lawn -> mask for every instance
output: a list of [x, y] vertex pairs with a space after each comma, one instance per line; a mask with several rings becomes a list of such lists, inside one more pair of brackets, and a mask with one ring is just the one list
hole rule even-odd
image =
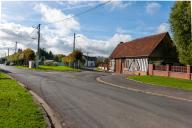
[[[76, 69], [71, 67], [65, 66], [48, 66], [40, 65], [37, 69], [35, 68], [31, 69], [34, 70], [47, 71], [47, 70], [60, 71], [71, 71], [80, 72], [80, 69]], [[20, 66], [16, 66], [17, 68], [28, 69], [30, 69], [28, 67]]]
[[129, 76], [128, 79], [139, 81], [145, 83], [159, 86], [163, 86], [176, 88], [186, 90], [192, 90], [192, 81], [190, 80], [179, 79], [166, 77], [154, 76]]
[[19, 85], [18, 84], [16, 80], [9, 79], [11, 78], [5, 74], [0, 73], [0, 128], [46, 128], [47, 126], [47, 124], [45, 120], [44, 119], [43, 114], [40, 108], [34, 101], [32, 97], [28, 92], [28, 91]]

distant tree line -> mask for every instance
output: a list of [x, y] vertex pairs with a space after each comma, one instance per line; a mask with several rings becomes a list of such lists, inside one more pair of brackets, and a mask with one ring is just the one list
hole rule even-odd
[[[66, 56], [63, 54], [53, 54], [52, 51], [48, 51], [44, 48], [40, 48], [40, 55], [39, 53], [40, 59], [40, 64], [55, 65], [55, 63], [60, 62], [61, 62], [66, 65], [69, 66], [76, 68], [79, 68], [84, 65], [85, 61], [85, 58], [83, 58], [83, 52], [81, 50], [77, 49], [70, 53]], [[24, 50], [20, 49], [15, 53], [7, 57], [7, 61], [10, 62], [14, 63], [16, 65], [28, 65], [29, 61], [34, 60], [36, 56], [34, 51], [32, 49], [28, 48]], [[99, 56], [96, 62], [96, 66], [100, 65], [101, 64], [105, 64], [109, 62], [110, 61], [106, 58], [100, 57]], [[49, 61], [47, 61], [47, 60], [51, 60]], [[46, 61], [48, 63], [45, 63]]]
[[[52, 51], [48, 51], [44, 48], [40, 48], [40, 52], [39, 57], [40, 55], [40, 60], [41, 64], [44, 64], [44, 61], [47, 60], [52, 60], [56, 62], [62, 62], [69, 66], [73, 66], [74, 67], [79, 68], [81, 64], [82, 64], [86, 61], [83, 58], [83, 52], [82, 54], [81, 50], [76, 50], [71, 53], [67, 56], [66, 56], [63, 54], [53, 54]], [[10, 62], [14, 63], [16, 65], [28, 65], [29, 61], [31, 60], [35, 60], [35, 53], [32, 49], [28, 48], [24, 50], [20, 49], [15, 53], [9, 56], [7, 56], [7, 61]]]
[[51, 52], [53, 51], [46, 51], [46, 49], [44, 48], [40, 48], [40, 58], [42, 61], [47, 60], [53, 60], [58, 62], [62, 62], [63, 57], [65, 57], [65, 55], [63, 54], [55, 54], [55, 55]]
[[[28, 65], [29, 61], [31, 60], [35, 60], [35, 53], [32, 49], [28, 48], [24, 50], [20, 49], [17, 49], [19, 50], [15, 53], [9, 56], [7, 56], [7, 61], [10, 62], [14, 63], [16, 65]], [[62, 54], [58, 54], [54, 55], [51, 51], [47, 52], [43, 47], [41, 50], [40, 48], [40, 61], [44, 62], [42, 61], [47, 60], [53, 60], [58, 62], [62, 62], [63, 57], [64, 57], [66, 56]]]

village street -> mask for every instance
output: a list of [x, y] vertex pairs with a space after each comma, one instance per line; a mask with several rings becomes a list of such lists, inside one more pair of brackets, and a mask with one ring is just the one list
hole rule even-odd
[[20, 69], [14, 67], [8, 66], [0, 66], [3, 69], [7, 71], [10, 75], [26, 85], [30, 89], [37, 93], [40, 96], [57, 112], [58, 112], [66, 126], [70, 128], [191, 128], [192, 124], [191, 120], [192, 118], [192, 103], [184, 101], [176, 100], [164, 97], [155, 96], [147, 94], [130, 91], [119, 88], [117, 88], [97, 82], [96, 77], [109, 74], [105, 73], [93, 72], [88, 71], [76, 72], [44, 72]]

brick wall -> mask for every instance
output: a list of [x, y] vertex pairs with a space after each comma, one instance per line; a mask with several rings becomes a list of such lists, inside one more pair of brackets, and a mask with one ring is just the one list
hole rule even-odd
[[178, 78], [192, 80], [192, 71], [191, 69], [192, 67], [188, 65], [189, 66], [168, 66], [170, 65], [162, 66], [156, 66], [156, 68], [153, 64], [149, 64], [148, 75], [160, 76], [164, 76], [169, 77]]
[[122, 72], [122, 60], [120, 59], [116, 59], [115, 62], [115, 71], [117, 74], [121, 74]]

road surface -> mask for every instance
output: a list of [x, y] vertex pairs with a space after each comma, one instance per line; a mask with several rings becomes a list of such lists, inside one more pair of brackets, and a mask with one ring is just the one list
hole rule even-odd
[[7, 70], [10, 74], [18, 80], [23, 83], [40, 96], [57, 112], [59, 113], [63, 121], [68, 128], [192, 128], [192, 103], [188, 102], [171, 99], [165, 97], [161, 97], [140, 93], [135, 92], [113, 87], [100, 83], [96, 82], [96, 77], [108, 74], [93, 72], [86, 71], [80, 72], [39, 72], [28, 70], [21, 69], [17, 69], [13, 67], [4, 66], [0, 66], [0, 68]]

